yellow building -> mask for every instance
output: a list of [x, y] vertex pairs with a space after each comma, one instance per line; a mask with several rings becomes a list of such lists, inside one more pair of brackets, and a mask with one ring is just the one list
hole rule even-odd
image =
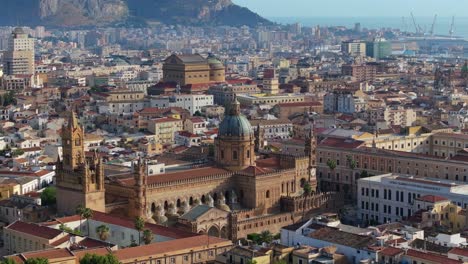
[[225, 82], [225, 68], [223, 64], [212, 55], [208, 56], [206, 59], [199, 54], [195, 54], [181, 55], [173, 54], [164, 61], [163, 68], [163, 78], [164, 82], [173, 82], [183, 86], [190, 84], [206, 84], [212, 82]]
[[438, 226], [442, 226], [452, 233], [458, 233], [463, 231], [468, 225], [467, 211], [457, 205], [452, 203], [450, 200], [443, 197], [432, 195], [427, 195], [415, 199], [415, 209], [417, 218], [420, 223], [418, 223], [418, 228], [422, 228]]
[[20, 194], [21, 192], [21, 185], [15, 182], [12, 182], [8, 180], [4, 181], [6, 182], [0, 183], [0, 200], [8, 199], [9, 198], [14, 194]]
[[237, 246], [226, 253], [227, 258], [225, 263], [240, 264], [254, 263], [259, 264], [271, 264], [271, 256], [273, 251], [271, 249], [257, 250], [252, 249], [247, 247]]
[[156, 143], [163, 144], [174, 144], [175, 140], [175, 132], [183, 130], [183, 121], [179, 119], [170, 118], [166, 117], [167, 118], [161, 118], [153, 119], [148, 121], [148, 129], [150, 132], [155, 134], [156, 139]]

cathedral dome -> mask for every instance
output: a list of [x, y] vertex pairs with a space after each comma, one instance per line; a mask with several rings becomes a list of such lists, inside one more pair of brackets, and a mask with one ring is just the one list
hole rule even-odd
[[214, 70], [219, 69], [219, 70], [223, 69], [224, 70], [225, 68], [223, 64], [213, 55], [210, 54], [207, 59], [207, 61], [210, 67], [210, 69]]
[[236, 101], [233, 105], [229, 115], [225, 116], [219, 127], [218, 136], [227, 136], [242, 137], [249, 136], [254, 133], [250, 123], [245, 116], [240, 114], [240, 107], [239, 102]]

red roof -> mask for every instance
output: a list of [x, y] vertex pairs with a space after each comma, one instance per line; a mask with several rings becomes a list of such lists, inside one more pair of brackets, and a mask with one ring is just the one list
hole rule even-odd
[[449, 251], [450, 254], [460, 255], [461, 256], [468, 257], [468, 249], [466, 248], [454, 248]]
[[364, 144], [364, 141], [352, 140], [345, 138], [334, 138], [330, 137], [325, 139], [321, 141], [319, 145], [321, 146], [332, 147], [344, 148], [349, 149], [354, 149]]
[[284, 107], [305, 107], [318, 106], [322, 106], [322, 103], [316, 101], [313, 101], [309, 102], [304, 102], [286, 103], [282, 103], [278, 104], [279, 106]]
[[398, 248], [391, 247], [387, 247], [382, 250], [378, 252], [380, 253], [380, 254], [388, 256], [394, 256], [404, 252], [402, 249]]
[[[148, 177], [148, 184], [152, 184], [172, 182], [183, 180], [194, 179], [207, 176], [230, 173], [229, 171], [221, 168], [213, 167], [202, 167], [204, 168], [199, 168], [169, 173], [162, 174], [152, 175]], [[119, 181], [126, 185], [134, 186], [134, 179], [132, 178], [124, 179]]]
[[432, 263], [454, 264], [464, 263], [461, 261], [450, 259], [449, 258], [445, 256], [432, 253], [419, 251], [411, 249], [408, 249], [406, 255], [412, 257], [429, 261]]
[[214, 237], [209, 237], [206, 235], [199, 235], [192, 237], [162, 242], [136, 247], [131, 247], [119, 250], [114, 252], [115, 256], [120, 260], [125, 260], [138, 258], [138, 257], [169, 253], [185, 249], [188, 250], [192, 248], [201, 247], [205, 247], [211, 244], [211, 245], [219, 243], [228, 242], [228, 240], [220, 238]]
[[[158, 225], [154, 224], [146, 223], [144, 228], [151, 230], [157, 237], [158, 235], [177, 239], [182, 238], [191, 237], [198, 234], [196, 234], [180, 230], [175, 228]], [[134, 229], [134, 220], [127, 218], [123, 217], [119, 217], [107, 214], [101, 212], [93, 211], [93, 215], [92, 219], [96, 221], [112, 224], [129, 228]]]
[[47, 227], [34, 224], [26, 223], [21, 221], [17, 221], [12, 224], [6, 227], [8, 229], [38, 237], [44, 238], [49, 240], [55, 238], [61, 234], [62, 234], [62, 231]]
[[434, 203], [435, 203], [443, 201], [448, 201], [448, 199], [444, 197], [433, 195], [425, 195], [420, 197], [416, 199], [419, 200], [427, 202]]

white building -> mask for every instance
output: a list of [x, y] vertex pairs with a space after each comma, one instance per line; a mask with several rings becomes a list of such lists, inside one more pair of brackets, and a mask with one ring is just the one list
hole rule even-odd
[[168, 97], [169, 96], [156, 97], [152, 97], [150, 102], [151, 107], [165, 108], [172, 107], [180, 107], [189, 111], [192, 115], [198, 111], [201, 113], [203, 107], [215, 104], [214, 103], [214, 99], [213, 95], [197, 94], [178, 94]]
[[293, 246], [303, 245], [310, 246], [317, 248], [321, 248], [331, 246], [335, 246], [337, 249], [336, 253], [345, 255], [349, 262], [350, 263], [374, 263], [371, 261], [377, 261], [377, 252], [371, 250], [368, 246], [376, 243], [376, 240], [370, 236], [361, 234], [356, 232], [352, 233], [343, 231], [339, 228], [320, 224], [313, 219], [311, 219], [301, 226], [293, 225], [285, 227], [281, 229], [281, 244], [292, 247]]
[[254, 131], [258, 130], [259, 125], [263, 135], [263, 139], [270, 139], [274, 138], [287, 139], [291, 139], [293, 132], [293, 125], [291, 121], [285, 120], [266, 120], [262, 119], [260, 120], [251, 120], [250, 122]]
[[[59, 229], [61, 224], [74, 230], [80, 230], [91, 238], [99, 240], [99, 236], [97, 233], [97, 227], [104, 225], [110, 228], [109, 236], [106, 242], [117, 245], [120, 247], [127, 247], [136, 242], [137, 244], [139, 241], [139, 233], [134, 226], [134, 221], [126, 218], [122, 218], [109, 215], [95, 211], [93, 213], [93, 217], [87, 220], [85, 219], [81, 219], [78, 216], [56, 219], [60, 221], [53, 222], [49, 225], [45, 224], [51, 228]], [[170, 228], [157, 225], [145, 223], [145, 229], [151, 230], [154, 235], [152, 243], [167, 241], [175, 239], [176, 238], [170, 236], [174, 233], [166, 231], [169, 230], [173, 232]], [[190, 234], [183, 231], [176, 230], [178, 231], [174, 235], [184, 236]], [[89, 234], [87, 229], [89, 225]]]
[[372, 177], [364, 178], [358, 180], [358, 219], [364, 222], [373, 220], [379, 223], [398, 221], [405, 217], [411, 216], [418, 208], [414, 208], [414, 200], [422, 196], [429, 195], [435, 195], [445, 197], [463, 208], [467, 208], [468, 202], [468, 184], [439, 179], [421, 178], [416, 178], [412, 176], [391, 173]]
[[356, 106], [355, 108], [356, 98], [355, 99], [352, 93], [341, 93], [335, 92], [333, 93], [327, 93], [324, 97], [324, 111], [328, 113], [336, 113], [334, 112], [343, 113], [352, 113], [356, 112]]

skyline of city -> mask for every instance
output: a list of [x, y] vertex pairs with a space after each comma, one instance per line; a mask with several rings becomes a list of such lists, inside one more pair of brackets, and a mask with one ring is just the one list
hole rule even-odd
[[[253, 9], [244, 8], [225, 0], [1, 0], [0, 9], [0, 264], [356, 264], [468, 264], [468, 25], [468, 18], [450, 16], [467, 7], [448, 0], [442, 10], [434, 0], [392, 1], [399, 9], [376, 0], [337, 1], [300, 1], [232, 0]], [[396, 15], [389, 19], [379, 14]], [[439, 17], [430, 13], [437, 8]]]
[[412, 11], [416, 17], [437, 15], [443, 17], [449, 17], [453, 16], [462, 17], [467, 17], [466, 11], [468, 8], [468, 2], [453, 0], [449, 0], [442, 2], [438, 0], [416, 0], [412, 1], [402, 0], [391, 1], [387, 0], [381, 1], [376, 6], [376, 1], [372, 0], [359, 0], [353, 1], [341, 0], [323, 1], [323, 2], [304, 0], [289, 0], [286, 6], [283, 0], [234, 0], [233, 2], [239, 5], [246, 7], [259, 14], [266, 17], [362, 17], [395, 17], [408, 16]]

